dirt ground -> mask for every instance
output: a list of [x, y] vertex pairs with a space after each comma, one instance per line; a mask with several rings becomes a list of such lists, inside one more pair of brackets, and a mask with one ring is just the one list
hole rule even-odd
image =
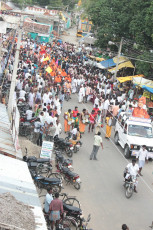
[[40, 157], [41, 147], [38, 146], [34, 144], [26, 138], [21, 136], [19, 136], [19, 141], [21, 149], [23, 156], [25, 155], [25, 148], [27, 148], [28, 154], [28, 156], [36, 156], [38, 158]]
[[[1, 209], [0, 214], [0, 226], [2, 226], [2, 224], [5, 224], [5, 226], [8, 230], [8, 227], [12, 229], [34, 230], [35, 228], [35, 220], [34, 215], [30, 207], [19, 201], [15, 199], [16, 198], [9, 193], [5, 193], [0, 195], [0, 205]], [[14, 225], [14, 229], [13, 227]]]

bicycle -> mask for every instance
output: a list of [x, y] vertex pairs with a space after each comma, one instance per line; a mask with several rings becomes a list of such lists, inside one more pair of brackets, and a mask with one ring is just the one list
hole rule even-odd
[[81, 205], [78, 199], [74, 196], [68, 196], [68, 194], [66, 193], [61, 193], [58, 195], [63, 196], [63, 199], [62, 200], [65, 204], [77, 207], [78, 208], [80, 208]]
[[[63, 203], [64, 203], [70, 206], [74, 206], [78, 208], [82, 207], [81, 206], [81, 205], [78, 199], [74, 196], [68, 196], [68, 194], [66, 193], [60, 193], [59, 196], [64, 198], [62, 198]], [[42, 194], [44, 195], [39, 195], [39, 198], [45, 197], [43, 198], [44, 200], [43, 205], [45, 201], [46, 194]], [[54, 198], [54, 193], [53, 196]]]

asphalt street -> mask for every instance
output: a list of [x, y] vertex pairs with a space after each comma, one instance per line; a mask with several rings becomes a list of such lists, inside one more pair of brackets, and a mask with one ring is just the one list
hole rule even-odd
[[[101, 130], [104, 146], [104, 150], [100, 149], [97, 156], [99, 161], [89, 160], [89, 156], [92, 150], [94, 133], [89, 133], [86, 126], [86, 131], [82, 138], [83, 145], [80, 150], [80, 151], [73, 155], [73, 165], [75, 170], [80, 176], [82, 182], [80, 191], [78, 191], [71, 185], [64, 186], [64, 192], [67, 192], [71, 195], [76, 195], [81, 202], [83, 213], [86, 218], [89, 213], [91, 213], [92, 217], [89, 227], [95, 230], [110, 230], [114, 229], [116, 230], [121, 229], [121, 225], [125, 223], [129, 226], [130, 230], [148, 230], [153, 218], [153, 186], [152, 184], [153, 180], [152, 169], [153, 161], [146, 164], [143, 170], [143, 177], [139, 177], [138, 192], [136, 195], [135, 192], [129, 200], [125, 196], [125, 191], [123, 185], [123, 171], [128, 162], [123, 155], [123, 151], [120, 147], [116, 146], [113, 139], [114, 133], [114, 128], [113, 128], [111, 140], [105, 139], [105, 127]], [[86, 104], [79, 104], [77, 95], [76, 93], [68, 103], [65, 100], [61, 118], [62, 125], [64, 121], [62, 114], [70, 108], [73, 109], [77, 105], [80, 113], [84, 107], [90, 112], [93, 106], [90, 102]], [[66, 136], [63, 131], [62, 136]]]

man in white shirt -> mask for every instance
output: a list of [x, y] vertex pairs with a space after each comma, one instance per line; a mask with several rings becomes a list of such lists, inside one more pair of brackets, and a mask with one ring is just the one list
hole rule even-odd
[[46, 195], [44, 207], [45, 213], [48, 213], [49, 212], [49, 208], [50, 204], [53, 199], [52, 192], [51, 188], [48, 188], [47, 190], [47, 194]]
[[28, 121], [32, 119], [32, 115], [33, 111], [32, 113], [32, 107], [30, 107], [26, 112], [27, 119]]
[[19, 97], [19, 99], [23, 99], [25, 102], [25, 98], [26, 92], [24, 90], [20, 90]]
[[[136, 177], [139, 172], [139, 167], [137, 163], [136, 165], [136, 161], [137, 160], [133, 159], [131, 164], [130, 162], [126, 167], [127, 173], [125, 177], [125, 179], [128, 179], [130, 175]], [[137, 192], [136, 187], [138, 183], [136, 179], [134, 191]]]
[[59, 134], [61, 134], [62, 130], [62, 126], [58, 119], [57, 118], [55, 126], [56, 130], [55, 133], [55, 137], [57, 134], [59, 138]]
[[47, 103], [49, 96], [47, 91], [45, 94], [44, 92], [43, 99], [43, 103]]
[[33, 143], [36, 144], [39, 137], [41, 126], [40, 118], [36, 118], [38, 119], [34, 122], [34, 130]]
[[100, 145], [101, 146], [103, 151], [103, 145], [102, 141], [101, 132], [97, 132], [99, 133], [95, 134], [94, 139], [94, 143], [92, 152], [90, 156], [90, 160], [93, 160], [91, 159], [96, 160], [97, 160], [97, 156], [96, 158]]
[[141, 173], [143, 166], [144, 168], [145, 160], [147, 160], [146, 162], [148, 163], [148, 150], [147, 152], [146, 147], [144, 144], [141, 149], [139, 151], [136, 158], [138, 159], [139, 157], [139, 175], [142, 176], [143, 176]]
[[104, 105], [103, 109], [104, 107], [103, 112], [104, 120], [105, 120], [108, 109], [108, 108], [110, 104], [109, 99], [106, 99], [104, 103]]

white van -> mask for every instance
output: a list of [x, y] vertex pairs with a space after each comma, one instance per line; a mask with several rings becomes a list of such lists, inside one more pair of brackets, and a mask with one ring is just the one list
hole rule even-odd
[[146, 145], [147, 149], [149, 153], [149, 158], [153, 158], [153, 137], [151, 120], [149, 119], [140, 118], [136, 117], [132, 117], [129, 113], [125, 112], [121, 113], [116, 123], [115, 130], [114, 140], [116, 145], [120, 144], [120, 145], [124, 150], [124, 154], [125, 158], [130, 158], [130, 156], [136, 156], [139, 150], [142, 145]]

